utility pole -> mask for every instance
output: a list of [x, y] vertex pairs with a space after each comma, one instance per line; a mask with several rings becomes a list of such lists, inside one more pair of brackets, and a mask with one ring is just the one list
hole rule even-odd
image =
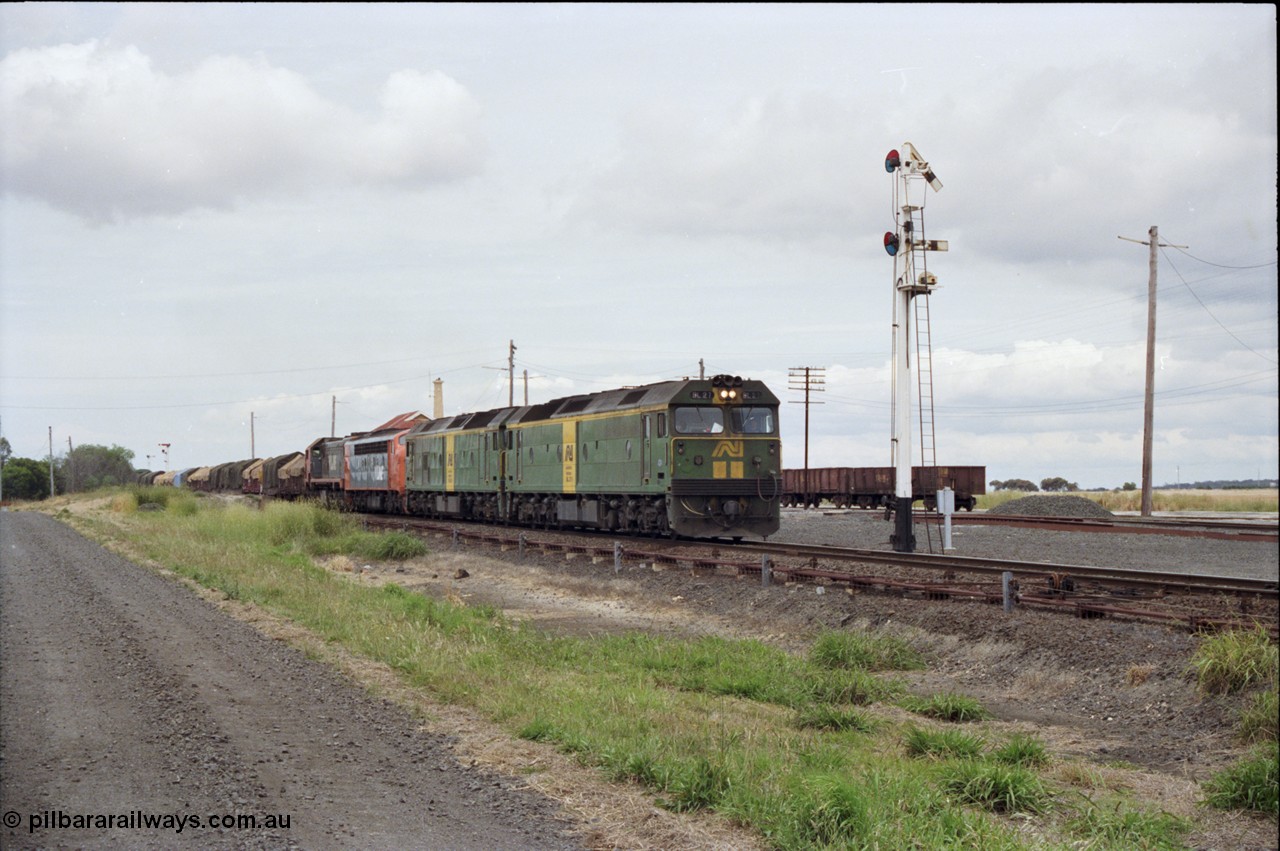
[[71, 493], [75, 492], [75, 477], [73, 449], [71, 435], [67, 437], [68, 446], [68, 465], [67, 492]]
[[161, 450], [164, 462], [164, 471], [168, 473], [169, 467], [169, 449], [171, 445], [170, 443], [160, 443], [159, 446]]
[[513, 340], [509, 340], [509, 360], [508, 364], [509, 380], [509, 407], [514, 407], [514, 355], [517, 347], [514, 344]]
[[255, 420], [255, 415], [253, 411], [251, 411], [251, 458], [257, 459], [256, 458]]
[[331, 438], [336, 437], [336, 403], [337, 405], [336, 395], [331, 396]]
[[700, 358], [699, 361], [699, 380], [705, 380], [705, 366], [704, 359]]
[[1119, 236], [1122, 240], [1149, 245], [1148, 315], [1146, 349], [1146, 375], [1144, 401], [1144, 425], [1143, 438], [1141, 516], [1148, 517], [1153, 513], [1152, 477], [1155, 354], [1158, 263], [1157, 247], [1188, 248], [1158, 242], [1158, 226], [1151, 226], [1147, 242]]
[[51, 498], [55, 495], [54, 474], [54, 467], [52, 441], [52, 427], [50, 426], [48, 430], [49, 436], [49, 471], [50, 493]]
[[[804, 507], [808, 508], [811, 490], [809, 477], [809, 413], [811, 392], [824, 392], [825, 376], [824, 378], [825, 367], [791, 367], [789, 373], [789, 390], [802, 390], [804, 394], [805, 417], [804, 422]], [[811, 404], [824, 404], [819, 401]]]

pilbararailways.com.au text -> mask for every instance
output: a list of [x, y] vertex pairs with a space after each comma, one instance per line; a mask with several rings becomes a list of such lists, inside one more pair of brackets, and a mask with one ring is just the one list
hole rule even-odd
[[60, 810], [48, 810], [29, 814], [24, 818], [15, 811], [6, 812], [3, 818], [5, 827], [16, 828], [25, 820], [28, 834], [43, 830], [163, 830], [181, 834], [185, 830], [213, 829], [218, 830], [289, 830], [291, 826], [291, 814], [216, 813], [212, 814], [180, 813], [156, 813], [136, 810], [120, 813], [85, 813]]

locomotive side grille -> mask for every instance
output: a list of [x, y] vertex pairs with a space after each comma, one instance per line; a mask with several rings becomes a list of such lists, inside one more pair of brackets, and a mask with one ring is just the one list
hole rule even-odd
[[781, 489], [781, 481], [772, 479], [677, 479], [671, 482], [671, 491], [673, 495], [724, 496], [753, 496], [762, 495], [769, 497], [777, 494]]

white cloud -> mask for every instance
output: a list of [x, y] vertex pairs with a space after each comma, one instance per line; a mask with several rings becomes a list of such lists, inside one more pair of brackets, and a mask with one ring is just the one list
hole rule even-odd
[[198, 207], [227, 208], [241, 199], [354, 183], [417, 185], [461, 179], [478, 173], [484, 154], [479, 103], [461, 84], [439, 71], [402, 70], [388, 76], [378, 100], [379, 112], [365, 116], [324, 98], [301, 75], [254, 58], [211, 56], [183, 74], [163, 74], [134, 46], [118, 49], [95, 42], [15, 51], [0, 62], [0, 113], [6, 126], [2, 150], [5, 190], [38, 197], [54, 206], [94, 221], [179, 212]]
[[769, 95], [749, 98], [737, 104], [732, 113], [718, 120], [666, 105], [637, 111], [626, 123], [619, 150], [588, 179], [577, 214], [612, 225], [677, 234], [740, 234], [788, 239], [849, 232], [854, 179], [849, 142], [856, 118], [849, 106], [824, 95]]

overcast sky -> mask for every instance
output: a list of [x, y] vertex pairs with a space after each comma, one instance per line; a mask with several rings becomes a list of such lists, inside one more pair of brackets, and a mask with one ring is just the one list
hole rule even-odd
[[1086, 488], [1140, 482], [1148, 272], [1146, 240], [1151, 225], [1170, 246], [1159, 253], [1154, 483], [1277, 476], [1277, 114], [1274, 5], [376, 5], [0, 4], [0, 419], [17, 456], [40, 457], [80, 444], [123, 445], [141, 467], [189, 467], [249, 457], [266, 456], [292, 451], [329, 432], [335, 396], [338, 434], [365, 430], [408, 410], [432, 411], [432, 381], [442, 378], [446, 414], [506, 405], [508, 340], [515, 340], [516, 401], [531, 401], [687, 376], [725, 372], [765, 380], [782, 398], [785, 466], [803, 466], [805, 409], [787, 385], [790, 367], [825, 367], [825, 391], [810, 410], [810, 466], [889, 465], [893, 264], [881, 245], [894, 220], [886, 152], [912, 142], [945, 185], [927, 198], [927, 232], [951, 246], [928, 260], [940, 286], [930, 300], [937, 461], [987, 467], [988, 479], [1064, 477]]

